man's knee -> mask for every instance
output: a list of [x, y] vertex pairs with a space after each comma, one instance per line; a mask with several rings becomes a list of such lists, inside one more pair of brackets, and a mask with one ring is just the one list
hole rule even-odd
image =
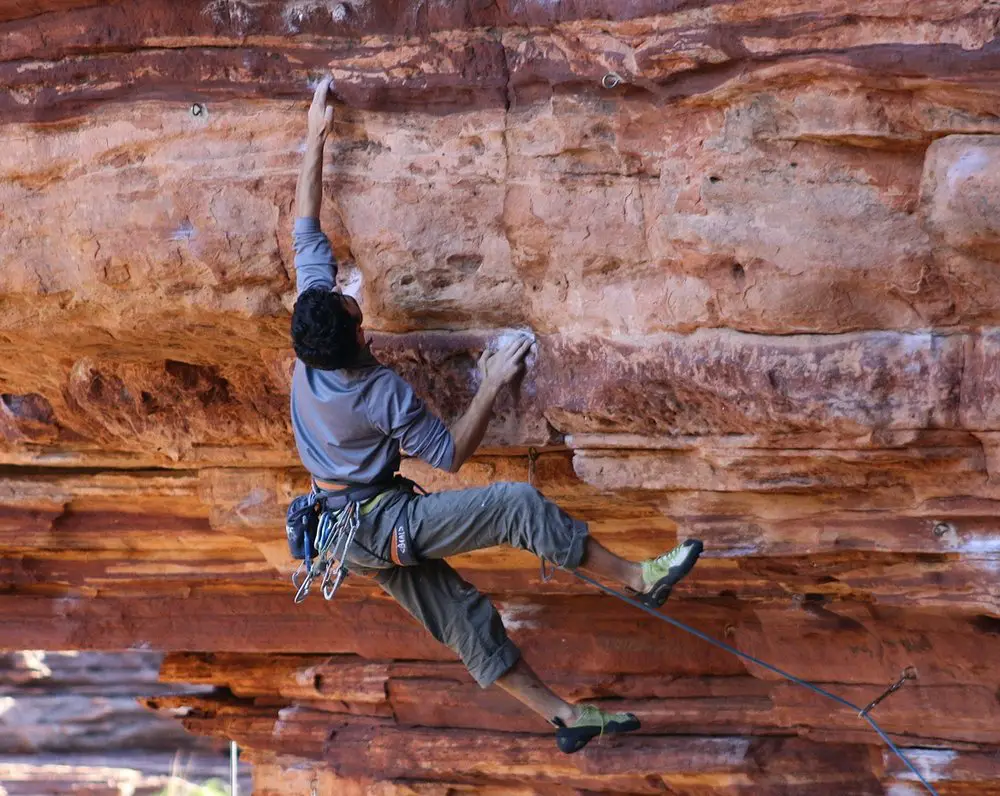
[[536, 488], [527, 483], [521, 482], [510, 482], [503, 485], [506, 492], [506, 498], [513, 506], [523, 506], [533, 508], [546, 500]]
[[560, 566], [571, 568], [578, 566], [583, 557], [588, 530], [585, 523], [573, 519], [556, 504], [544, 497], [536, 488], [526, 483], [509, 483], [503, 485], [507, 491], [508, 509], [507, 544], [534, 552]]

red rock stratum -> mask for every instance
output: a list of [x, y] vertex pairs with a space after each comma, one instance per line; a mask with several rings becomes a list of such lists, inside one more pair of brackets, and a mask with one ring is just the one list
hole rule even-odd
[[1000, 794], [1000, 49], [1000, 6], [991, 0], [675, 0], [243, 2], [0, 0], [0, 643], [8, 650], [165, 650], [162, 680], [217, 685], [216, 691], [146, 699], [196, 733], [236, 739], [254, 766], [255, 794], [683, 794], [687, 796], [913, 796], [919, 785], [857, 717], [562, 576], [542, 585], [530, 555], [498, 550], [456, 560], [465, 575], [492, 594], [529, 661], [564, 694], [638, 712], [645, 734], [561, 757], [546, 726], [498, 691], [480, 691], [446, 650], [360, 577], [331, 602], [293, 606], [282, 523], [287, 500], [304, 485], [288, 425], [293, 200], [311, 84], [331, 70], [342, 101], [328, 146], [323, 221], [384, 358], [450, 420], [473, 394], [472, 368], [484, 344], [515, 327], [538, 334], [538, 354], [518, 394], [503, 398], [482, 453], [455, 477], [406, 466], [431, 490], [529, 477], [529, 447], [539, 451], [533, 481], [621, 554], [648, 556], [692, 535], [706, 540], [707, 555], [667, 605], [674, 616], [863, 705], [912, 664], [920, 676], [875, 711], [942, 795]]

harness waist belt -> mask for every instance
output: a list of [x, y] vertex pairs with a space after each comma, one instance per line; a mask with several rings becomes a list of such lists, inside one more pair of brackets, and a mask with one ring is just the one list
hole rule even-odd
[[351, 488], [350, 485], [334, 482], [324, 481], [315, 477], [314, 480], [316, 486], [324, 491], [331, 492], [343, 491]]
[[327, 511], [337, 511], [346, 507], [349, 502], [356, 503], [364, 503], [369, 500], [396, 487], [394, 482], [387, 483], [342, 487], [337, 491], [322, 489], [323, 495], [323, 505]]
[[[350, 503], [360, 504], [362, 515], [373, 509], [384, 496], [394, 490], [420, 488], [412, 481], [398, 474], [389, 480], [367, 485], [340, 484], [313, 479], [316, 486], [320, 492], [323, 510], [333, 512], [340, 511]], [[392, 562], [398, 566], [417, 566], [420, 562], [405, 520], [401, 517], [398, 525], [393, 528], [390, 555]]]

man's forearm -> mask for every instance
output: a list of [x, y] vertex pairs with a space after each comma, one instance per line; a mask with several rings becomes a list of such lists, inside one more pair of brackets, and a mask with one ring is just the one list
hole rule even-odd
[[456, 472], [478, 447], [484, 436], [492, 414], [492, 409], [499, 388], [485, 383], [477, 393], [463, 416], [452, 425], [450, 429], [454, 445], [454, 454], [451, 471]]
[[322, 183], [323, 153], [325, 137], [309, 135], [304, 161], [298, 180], [296, 199], [296, 217], [319, 218], [322, 196]]

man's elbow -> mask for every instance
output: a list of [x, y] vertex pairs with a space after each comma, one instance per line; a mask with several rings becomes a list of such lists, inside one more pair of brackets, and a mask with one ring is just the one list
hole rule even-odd
[[447, 466], [443, 468], [446, 472], [453, 473], [457, 473], [466, 460], [467, 456], [464, 450], [461, 437], [457, 434], [455, 429], [448, 428], [447, 433], [449, 440], [449, 446], [451, 450], [451, 456]]
[[465, 457], [460, 457], [457, 451], [456, 451], [449, 466], [447, 468], [447, 472], [452, 473], [457, 473], [461, 468], [465, 461]]

